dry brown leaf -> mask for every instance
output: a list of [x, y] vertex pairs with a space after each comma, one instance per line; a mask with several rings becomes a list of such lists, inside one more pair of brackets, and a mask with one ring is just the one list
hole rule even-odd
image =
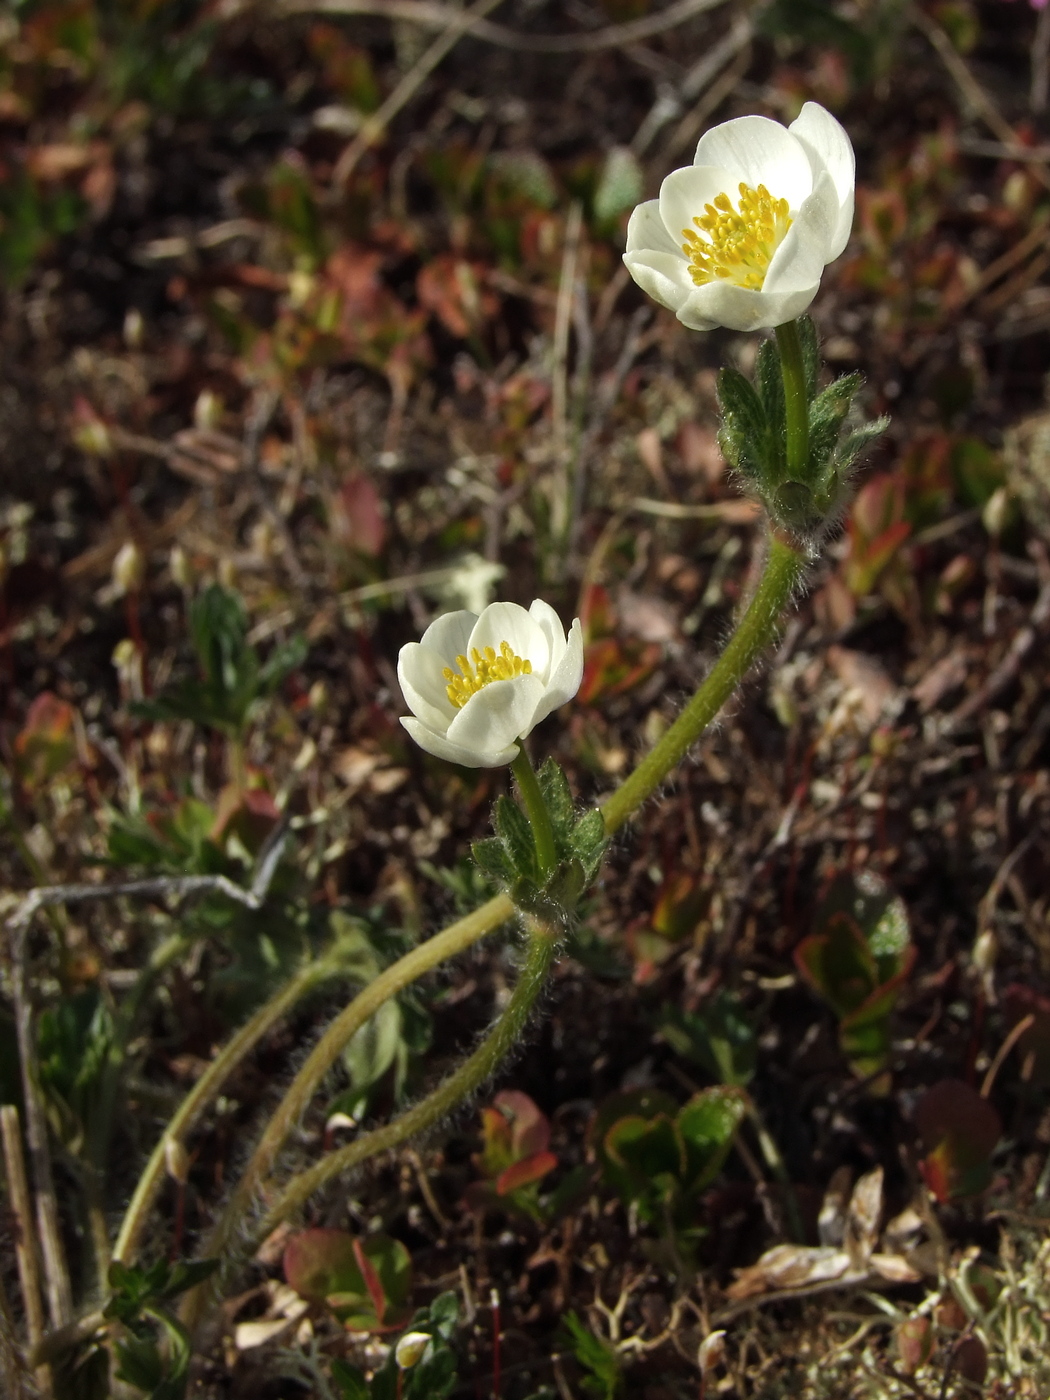
[[964, 682], [968, 671], [966, 651], [958, 647], [939, 660], [912, 689], [911, 694], [922, 712], [926, 713], [935, 708], [941, 699]]

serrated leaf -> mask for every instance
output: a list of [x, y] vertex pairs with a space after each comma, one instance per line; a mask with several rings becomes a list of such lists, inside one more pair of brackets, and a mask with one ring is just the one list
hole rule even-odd
[[811, 317], [804, 315], [796, 320], [802, 352], [808, 400], [812, 400], [816, 394], [821, 364], [819, 335]]
[[566, 777], [560, 766], [553, 757], [548, 757], [539, 770], [537, 779], [556, 834], [565, 834], [572, 824], [574, 816], [574, 806], [571, 791]]
[[869, 422], [853, 430], [840, 441], [834, 455], [835, 464], [840, 473], [846, 474], [853, 468], [869, 445], [885, 432], [891, 422], [887, 415]]
[[739, 370], [726, 366], [719, 372], [718, 395], [722, 416], [722, 426], [719, 436], [719, 443], [726, 458], [734, 468], [745, 474], [763, 476], [770, 456], [770, 431], [763, 405], [755, 389]]
[[595, 808], [586, 812], [576, 823], [572, 830], [571, 843], [574, 851], [580, 859], [586, 863], [600, 856], [606, 843], [605, 823], [600, 810]]
[[507, 795], [503, 794], [496, 801], [494, 815], [494, 823], [497, 835], [502, 843], [507, 857], [516, 875], [535, 881], [537, 873], [535, 842], [530, 824], [522, 809]]
[[475, 861], [482, 871], [500, 881], [512, 880], [515, 874], [507, 857], [503, 844], [497, 837], [480, 839], [473, 843], [471, 849]]
[[776, 451], [776, 467], [782, 468], [782, 445], [786, 439], [786, 416], [782, 365], [776, 340], [768, 339], [761, 343], [757, 356], [755, 378], [757, 390], [764, 409], [768, 427], [771, 452]]

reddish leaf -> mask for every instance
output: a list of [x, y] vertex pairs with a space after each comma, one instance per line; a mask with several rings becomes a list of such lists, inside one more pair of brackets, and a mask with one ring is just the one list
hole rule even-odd
[[905, 1320], [896, 1328], [896, 1344], [902, 1369], [906, 1375], [911, 1375], [929, 1360], [933, 1350], [935, 1340], [933, 1326], [928, 1317], [920, 1316]]
[[493, 1105], [511, 1125], [511, 1142], [515, 1157], [532, 1155], [547, 1150], [550, 1139], [550, 1125], [547, 1118], [529, 1096], [519, 1091], [507, 1090], [496, 1094]]
[[19, 776], [28, 787], [40, 785], [67, 767], [75, 757], [76, 745], [73, 731], [75, 712], [72, 706], [49, 691], [39, 694], [30, 705], [23, 728], [15, 738], [14, 747]]
[[381, 1323], [384, 1319], [387, 1302], [379, 1275], [365, 1253], [360, 1240], [354, 1239], [353, 1244], [354, 1255], [377, 1317]]
[[540, 1180], [558, 1165], [558, 1159], [550, 1151], [544, 1151], [522, 1159], [507, 1168], [496, 1178], [495, 1188], [498, 1195], [505, 1196], [518, 1189], [532, 1184]]
[[283, 1269], [286, 1281], [301, 1296], [314, 1301], [322, 1301], [331, 1294], [346, 1290], [352, 1285], [360, 1285], [361, 1279], [355, 1249], [356, 1241], [346, 1232], [338, 1229], [314, 1228], [298, 1232], [290, 1238], [284, 1252]]
[[1001, 1121], [994, 1107], [973, 1088], [959, 1079], [946, 1079], [931, 1087], [917, 1103], [914, 1118], [927, 1153], [920, 1167], [928, 1186], [940, 1202], [975, 1193], [984, 1189], [990, 1177], [990, 1158], [1001, 1136]]
[[988, 1358], [986, 1349], [980, 1338], [972, 1334], [962, 1338], [957, 1342], [952, 1354], [952, 1370], [966, 1381], [977, 1386], [982, 1386], [987, 1376]]

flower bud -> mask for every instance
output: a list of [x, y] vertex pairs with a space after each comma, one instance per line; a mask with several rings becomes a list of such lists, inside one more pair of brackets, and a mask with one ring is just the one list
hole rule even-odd
[[395, 1350], [395, 1359], [398, 1366], [401, 1370], [408, 1370], [418, 1364], [431, 1340], [430, 1334], [423, 1332], [411, 1331], [404, 1334], [397, 1343]]
[[982, 512], [982, 522], [987, 532], [992, 538], [998, 540], [1008, 522], [1010, 513], [1010, 498], [1008, 489], [1003, 485], [995, 490], [986, 503]]
[[224, 409], [224, 403], [222, 398], [212, 390], [206, 388], [199, 393], [194, 406], [193, 414], [194, 424], [197, 429], [201, 431], [218, 429]]
[[137, 350], [141, 348], [144, 337], [145, 324], [141, 311], [133, 307], [128, 309], [125, 316], [122, 330], [124, 342], [128, 349]]
[[139, 592], [142, 585], [145, 571], [145, 559], [141, 551], [134, 541], [126, 541], [117, 553], [112, 566], [112, 582], [118, 596]]
[[166, 1137], [164, 1143], [164, 1150], [166, 1170], [176, 1183], [184, 1187], [187, 1183], [189, 1170], [189, 1156], [183, 1143], [174, 1137]]
[[192, 589], [195, 579], [193, 567], [186, 552], [181, 545], [174, 545], [169, 556], [169, 569], [172, 579], [176, 586], [183, 590]]

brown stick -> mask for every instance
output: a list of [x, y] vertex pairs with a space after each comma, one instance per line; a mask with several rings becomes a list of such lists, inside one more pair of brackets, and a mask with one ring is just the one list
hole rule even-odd
[[[32, 1351], [43, 1337], [45, 1320], [40, 1285], [39, 1265], [37, 1258], [32, 1205], [26, 1176], [18, 1111], [15, 1105], [0, 1105], [0, 1130], [10, 1208], [17, 1222], [16, 1258], [26, 1320], [28, 1350]], [[41, 1365], [37, 1370], [37, 1383], [43, 1395], [49, 1395], [51, 1390], [50, 1369]]]

